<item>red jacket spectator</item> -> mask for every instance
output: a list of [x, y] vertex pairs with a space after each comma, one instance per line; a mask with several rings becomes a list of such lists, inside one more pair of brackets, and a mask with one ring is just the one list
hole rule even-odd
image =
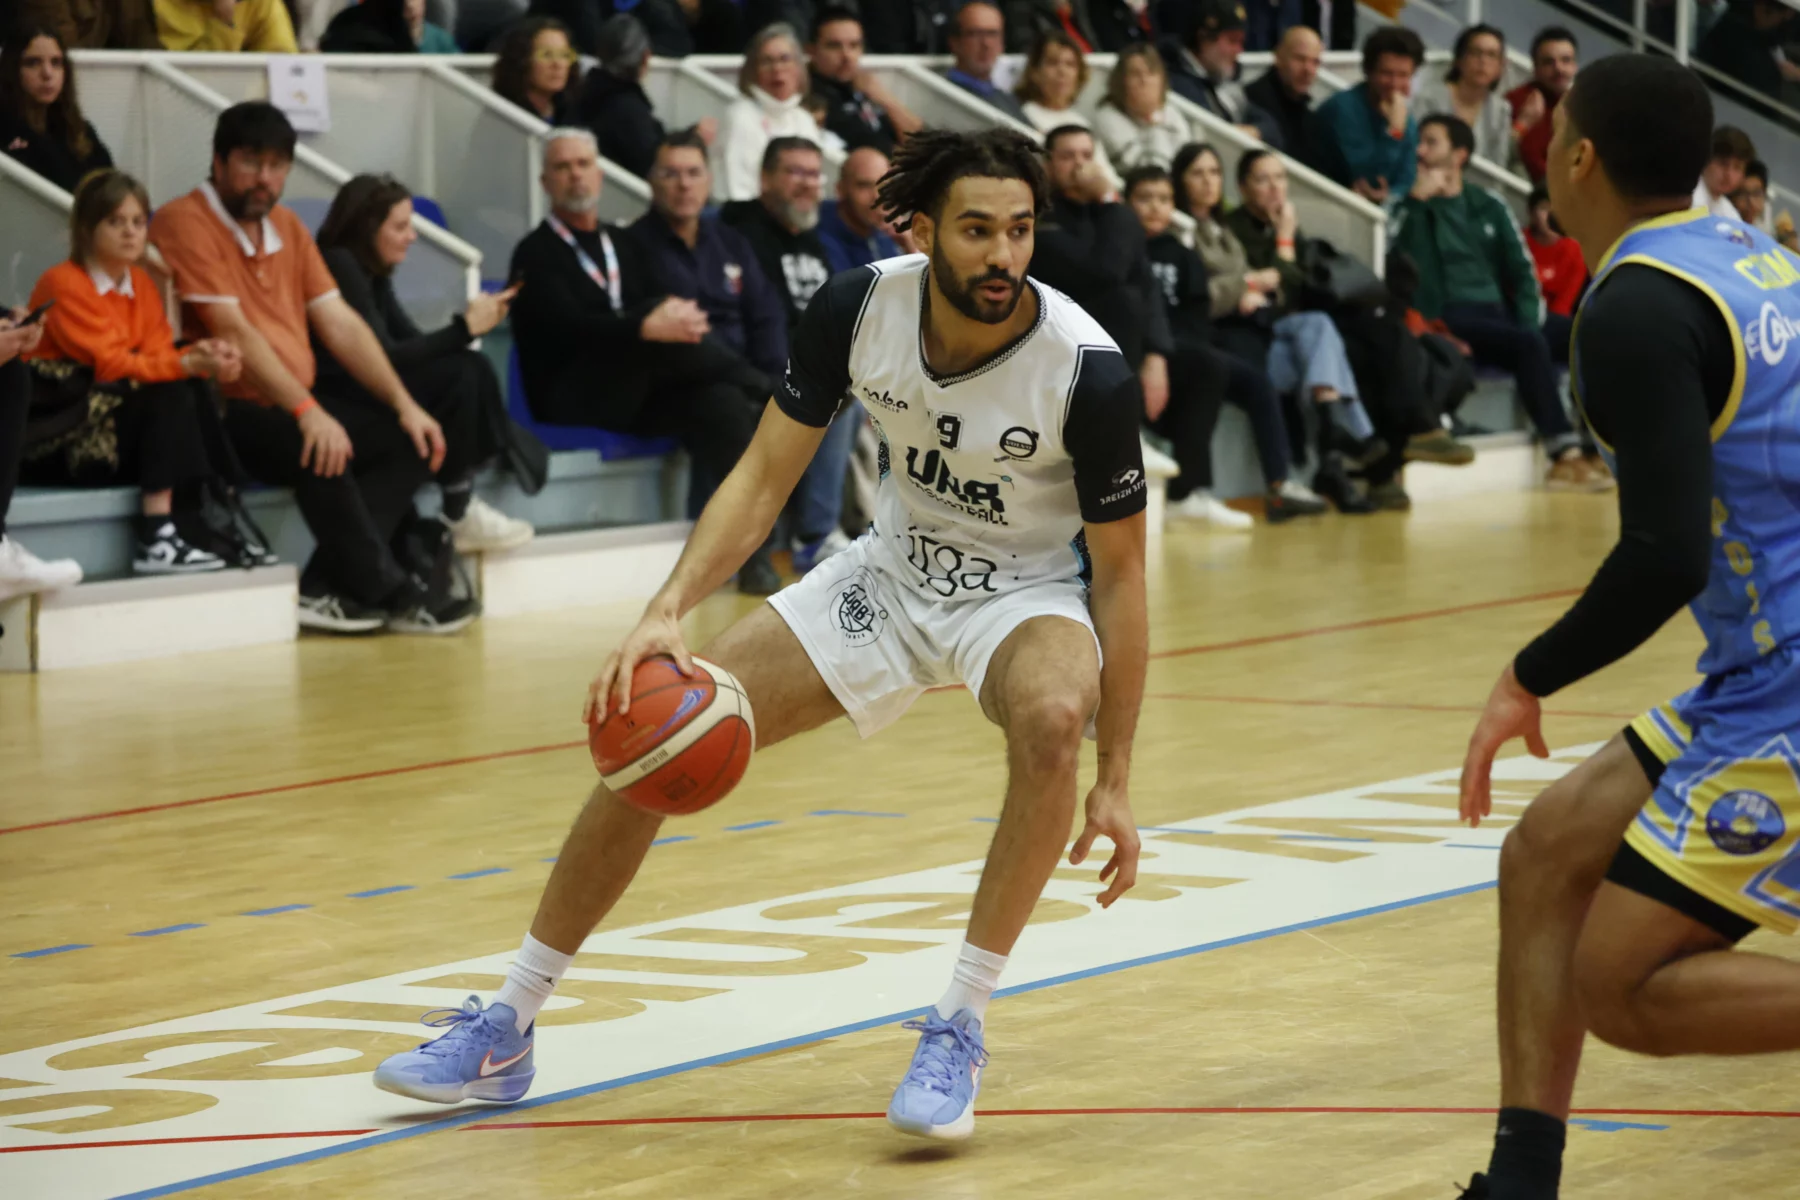
[[[1543, 180], [1546, 171], [1548, 147], [1552, 136], [1552, 113], [1562, 97], [1543, 97], [1543, 116], [1521, 134], [1518, 146], [1520, 158], [1530, 178], [1535, 181]], [[1540, 94], [1536, 82], [1522, 84], [1505, 95], [1512, 109], [1515, 122], [1519, 121], [1521, 111], [1533, 94]]]
[[1549, 312], [1570, 317], [1588, 278], [1587, 268], [1579, 245], [1572, 237], [1562, 236], [1551, 242], [1540, 241], [1535, 232], [1527, 232], [1526, 241], [1534, 261], [1537, 275]]

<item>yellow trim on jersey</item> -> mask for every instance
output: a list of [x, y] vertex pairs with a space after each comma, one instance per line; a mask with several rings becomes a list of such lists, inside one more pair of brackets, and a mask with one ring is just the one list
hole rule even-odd
[[1612, 259], [1618, 252], [1625, 239], [1641, 231], [1679, 226], [1707, 217], [1711, 213], [1707, 208], [1696, 207], [1661, 215], [1632, 225], [1617, 239], [1600, 258], [1592, 273], [1596, 279], [1605, 272]]
[[[1634, 820], [1626, 832], [1625, 841], [1655, 866], [1677, 882], [1728, 911], [1770, 931], [1792, 935], [1800, 925], [1794, 917], [1770, 905], [1761, 903], [1741, 892], [1720, 884], [1709, 871], [1703, 870], [1681, 858], [1648, 833]], [[1690, 831], [1704, 837], [1704, 830]]]
[[1740, 407], [1746, 380], [1747, 354], [1741, 329], [1731, 306], [1716, 289], [1696, 275], [1646, 254], [1638, 253], [1622, 259], [1617, 265], [1635, 264], [1651, 266], [1664, 271], [1692, 285], [1710, 298], [1724, 317], [1732, 339], [1734, 360], [1733, 382], [1724, 408], [1710, 428], [1712, 441], [1717, 441], [1730, 426]]
[[[1665, 766], [1679, 757], [1692, 739], [1692, 728], [1682, 719], [1672, 704], [1664, 704], [1633, 719], [1628, 726], [1645, 744]], [[1669, 729], [1676, 731], [1680, 740], [1670, 737]]]

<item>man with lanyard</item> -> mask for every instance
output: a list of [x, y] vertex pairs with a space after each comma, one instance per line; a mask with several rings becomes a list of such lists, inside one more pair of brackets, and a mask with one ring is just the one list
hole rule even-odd
[[[515, 248], [509, 278], [523, 284], [511, 315], [528, 405], [537, 420], [555, 424], [586, 425], [638, 436], [677, 436], [693, 461], [689, 509], [696, 511], [735, 464], [751, 438], [769, 392], [769, 379], [710, 337], [708, 317], [694, 301], [666, 295], [643, 244], [622, 230], [602, 224], [598, 215], [602, 179], [594, 135], [585, 129], [556, 129], [547, 136], [541, 182], [551, 202], [551, 214]], [[780, 582], [764, 551], [757, 552], [738, 574], [741, 591], [771, 594]]]

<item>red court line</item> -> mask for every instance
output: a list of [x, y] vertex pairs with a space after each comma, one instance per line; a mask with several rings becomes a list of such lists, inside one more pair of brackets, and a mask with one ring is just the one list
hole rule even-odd
[[[1483, 1107], [1315, 1106], [1227, 1106], [1195, 1107], [1169, 1106], [1161, 1107], [1100, 1107], [979, 1110], [980, 1117], [1049, 1116], [1243, 1115], [1491, 1115], [1497, 1110]], [[578, 1128], [625, 1127], [884, 1119], [885, 1112], [723, 1114], [574, 1120], [474, 1123], [460, 1127], [459, 1132]], [[110, 1141], [56, 1143], [37, 1145], [0, 1147], [0, 1153], [110, 1148], [264, 1140], [363, 1136], [383, 1131], [375, 1129], [297, 1131]], [[1573, 1109], [1572, 1118], [1605, 1116], [1800, 1119], [1800, 1111], [1611, 1108]]]
[[[586, 743], [579, 741], [567, 742], [408, 765], [327, 778], [143, 806], [85, 814], [10, 827], [0, 827], [0, 835], [171, 810], [231, 800], [257, 797], [358, 781], [575, 748]], [[1149, 657], [1153, 659], [1180, 657], [1278, 643], [1569, 597], [1578, 594], [1581, 589], [1564, 589], [1376, 618], [1154, 652]]]
[[[1337, 700], [1181, 693], [1145, 693], [1145, 699], [1284, 706], [1457, 713], [1481, 713], [1484, 706]], [[1586, 710], [1561, 710], [1545, 709], [1542, 715], [1573, 718], [1635, 719], [1638, 713], [1617, 713]]]
[[56, 819], [0, 829], [0, 835], [113, 818], [170, 810], [223, 801], [263, 796], [436, 769], [446, 768], [583, 747], [587, 745], [585, 739], [402, 766], [164, 803]]

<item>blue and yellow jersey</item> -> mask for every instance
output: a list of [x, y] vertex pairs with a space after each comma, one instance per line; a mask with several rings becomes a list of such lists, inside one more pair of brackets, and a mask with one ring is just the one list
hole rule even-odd
[[[1713, 424], [1712, 555], [1708, 586], [1690, 607], [1708, 642], [1697, 669], [1710, 677], [1739, 669], [1800, 637], [1800, 344], [1800, 260], [1759, 230], [1696, 209], [1648, 221], [1628, 231], [1600, 263], [1583, 309], [1611, 270], [1630, 262], [1663, 270], [1698, 288], [1718, 306], [1731, 332], [1736, 366], [1727, 404]], [[1572, 381], [1578, 402], [1581, 394], [1578, 311]]]

